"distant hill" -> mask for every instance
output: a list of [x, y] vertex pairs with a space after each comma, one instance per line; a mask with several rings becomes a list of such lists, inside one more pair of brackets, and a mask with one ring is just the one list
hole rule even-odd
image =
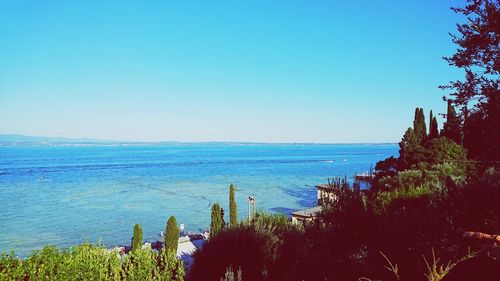
[[118, 143], [114, 141], [101, 140], [84, 138], [72, 138], [52, 137], [48, 137], [30, 136], [15, 134], [6, 134], [4, 135], [0, 135], [0, 146], [21, 146], [56, 145], [74, 145], [107, 144]]
[[[172, 141], [158, 141], [154, 142], [142, 141], [127, 141], [105, 140], [82, 138], [47, 137], [21, 135], [17, 134], [0, 134], [0, 146], [91, 146], [95, 145], [104, 146], [129, 146], [152, 145], [203, 145], [253, 145], [274, 145], [278, 146], [283, 145], [334, 145], [335, 143], [277, 143], [255, 142], [213, 141], [188, 142]], [[341, 145], [384, 145], [389, 144], [393, 145], [395, 143], [336, 143]]]

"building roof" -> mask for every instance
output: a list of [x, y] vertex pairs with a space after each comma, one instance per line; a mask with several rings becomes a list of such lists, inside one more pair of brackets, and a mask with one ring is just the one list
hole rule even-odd
[[318, 215], [322, 210], [322, 208], [321, 206], [317, 206], [317, 207], [310, 208], [296, 211], [291, 213], [293, 215], [291, 216], [309, 217], [314, 217]]
[[327, 184], [322, 184], [314, 186], [318, 189], [323, 190], [331, 190], [334, 188], [331, 185]]

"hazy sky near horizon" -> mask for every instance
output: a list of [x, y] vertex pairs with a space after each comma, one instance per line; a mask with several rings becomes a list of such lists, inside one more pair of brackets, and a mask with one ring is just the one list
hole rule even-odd
[[450, 6], [463, 5], [464, 1], [267, 1], [23, 1], [5, 0], [0, 2], [0, 134], [14, 133], [41, 136], [78, 137], [123, 140], [314, 142], [397, 142], [412, 121], [414, 108], [418, 106], [436, 112], [444, 112], [446, 107], [441, 98], [444, 93], [436, 87], [463, 76], [440, 58], [452, 54], [455, 49], [447, 32], [456, 32], [455, 22], [462, 20], [450, 10]]

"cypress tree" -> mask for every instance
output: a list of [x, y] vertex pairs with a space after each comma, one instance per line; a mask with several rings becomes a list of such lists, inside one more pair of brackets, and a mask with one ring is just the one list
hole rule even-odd
[[433, 129], [433, 114], [432, 110], [430, 110], [429, 121], [429, 131], [428, 138], [431, 139], [432, 137], [431, 138], [431, 133]]
[[168, 219], [165, 232], [165, 249], [168, 251], [174, 251], [175, 254], [177, 252], [179, 235], [179, 229], [177, 224], [176, 219], [173, 215]]
[[419, 114], [420, 112], [418, 107], [416, 108], [415, 109], [413, 124], [413, 133], [414, 131], [415, 135], [418, 135], [418, 131], [420, 127], [418, 123], [419, 121]]
[[437, 138], [439, 137], [439, 133], [437, 120], [435, 116], [434, 116], [432, 120], [432, 128], [430, 132], [429, 137], [431, 139]]
[[457, 117], [455, 109], [450, 100], [448, 100], [448, 106], [447, 110], [446, 121], [443, 125], [443, 128], [441, 132], [441, 135], [450, 139], [454, 141], [458, 144], [462, 143], [461, 133], [460, 122], [459, 118]]
[[429, 131], [428, 140], [431, 140], [439, 137], [439, 133], [437, 120], [435, 116], [433, 114], [432, 110], [430, 111], [429, 126]]
[[224, 220], [225, 215], [225, 211], [221, 206], [221, 225], [223, 229], [226, 225], [225, 218]]
[[428, 136], [427, 133], [427, 128], [426, 124], [424, 111], [423, 108], [420, 108], [420, 123], [419, 121], [421, 128], [422, 144], [426, 141]]
[[233, 227], [237, 226], [238, 222], [237, 207], [235, 199], [235, 192], [233, 184], [231, 184], [230, 187], [229, 198], [230, 218], [230, 226]]
[[434, 115], [432, 113], [432, 108], [431, 111], [429, 114], [429, 139], [432, 139], [433, 137], [432, 132], [434, 129], [434, 122], [433, 124]]
[[142, 228], [140, 224], [136, 224], [134, 227], [133, 237], [132, 240], [131, 247], [131, 251], [134, 251], [138, 249], [141, 249], [143, 242], [143, 233]]
[[427, 137], [426, 130], [425, 118], [424, 113], [422, 108], [416, 108], [415, 111], [414, 119], [413, 124], [413, 131], [418, 143], [421, 144], [425, 143]]
[[212, 238], [216, 235], [223, 229], [222, 212], [221, 206], [217, 203], [214, 203], [212, 207], [211, 216], [210, 235]]

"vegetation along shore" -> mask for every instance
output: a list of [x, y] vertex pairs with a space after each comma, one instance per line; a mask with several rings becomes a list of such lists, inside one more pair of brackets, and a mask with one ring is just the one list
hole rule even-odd
[[[138, 223], [130, 231], [132, 239], [126, 247], [109, 249], [100, 244], [85, 244], [61, 249], [47, 245], [22, 259], [13, 252], [0, 254], [0, 280], [182, 280], [237, 281], [320, 280], [407, 281], [500, 280], [500, 22], [500, 2], [496, 0], [468, 0], [465, 4], [452, 10], [465, 20], [457, 25], [458, 32], [450, 37], [457, 48], [454, 54], [443, 59], [451, 66], [463, 72], [463, 77], [439, 87], [445, 91], [442, 125], [436, 109], [418, 108], [405, 114], [414, 118], [402, 134], [398, 157], [391, 156], [377, 163], [372, 171], [358, 177], [367, 182], [367, 188], [361, 188], [361, 182], [343, 177], [333, 177], [318, 188], [318, 205], [303, 211], [293, 221], [289, 215], [258, 208], [259, 198], [241, 191], [227, 180], [227, 200], [205, 204], [210, 217], [207, 233], [184, 235], [176, 217], [165, 214], [164, 238], [152, 243], [144, 243], [144, 227]], [[240, 213], [236, 198], [248, 198], [248, 213]]]

